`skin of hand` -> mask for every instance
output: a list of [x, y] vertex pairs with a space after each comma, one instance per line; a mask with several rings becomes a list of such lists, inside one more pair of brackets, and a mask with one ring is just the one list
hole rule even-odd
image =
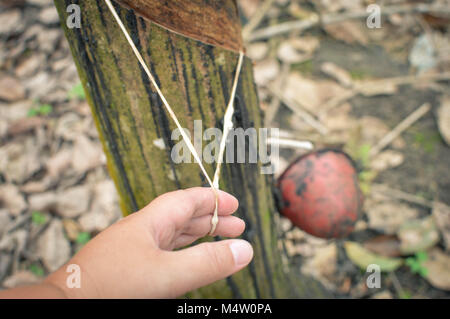
[[[237, 272], [249, 264], [253, 256], [253, 250], [249, 242], [239, 239], [231, 239], [204, 243], [178, 250], [172, 250], [184, 247], [207, 235], [211, 226], [211, 217], [215, 207], [215, 195], [210, 188], [198, 187], [171, 192], [161, 195], [139, 211], [122, 219], [99, 234], [84, 246], [68, 263], [52, 274], [40, 285], [18, 288], [0, 292], [0, 297], [6, 298], [172, 298], [180, 296], [187, 292], [222, 279]], [[236, 237], [242, 234], [245, 228], [245, 221], [231, 215], [238, 207], [238, 200], [227, 192], [219, 191], [219, 204], [218, 208], [219, 220], [214, 236]], [[77, 264], [80, 268], [81, 288], [69, 288], [66, 282], [69, 274], [66, 270], [69, 264]]]

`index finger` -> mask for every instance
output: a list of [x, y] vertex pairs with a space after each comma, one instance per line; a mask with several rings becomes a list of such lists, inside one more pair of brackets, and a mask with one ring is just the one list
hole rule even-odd
[[[155, 211], [154, 215], [164, 214], [166, 218], [167, 214], [171, 214], [177, 222], [181, 222], [182, 223], [192, 218], [198, 217], [213, 213], [215, 208], [215, 195], [213, 189], [205, 187], [196, 187], [188, 189], [174, 191], [162, 195], [158, 197], [147, 206], [151, 207]], [[230, 215], [238, 209], [238, 200], [229, 193], [219, 190], [218, 193], [218, 214], [222, 216]]]

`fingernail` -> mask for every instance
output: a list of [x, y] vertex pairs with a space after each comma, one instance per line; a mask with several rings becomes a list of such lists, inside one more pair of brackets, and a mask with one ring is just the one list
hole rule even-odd
[[253, 256], [253, 249], [251, 245], [247, 241], [243, 240], [235, 240], [230, 244], [230, 248], [233, 255], [236, 266], [240, 266], [248, 264], [251, 260]]

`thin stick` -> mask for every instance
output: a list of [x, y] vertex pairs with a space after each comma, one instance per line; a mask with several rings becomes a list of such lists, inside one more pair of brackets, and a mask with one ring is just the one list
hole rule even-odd
[[[268, 108], [265, 113], [265, 115], [264, 122], [266, 127], [270, 127], [274, 118], [278, 111], [280, 106], [280, 100], [278, 97], [274, 96]], [[284, 62], [282, 64], [279, 80], [275, 85], [277, 86], [277, 90], [280, 91], [283, 87], [284, 86], [291, 67], [290, 63]]]
[[396, 138], [408, 128], [418, 120], [431, 109], [430, 103], [425, 103], [409, 115], [392, 130], [387, 134], [373, 147], [369, 153], [370, 157], [376, 156], [379, 152], [387, 146]]
[[372, 184], [371, 188], [374, 192], [387, 196], [397, 199], [406, 201], [412, 203], [424, 206], [424, 207], [431, 208], [433, 207], [433, 202], [412, 194], [406, 193], [402, 191], [395, 189], [393, 189], [387, 186], [380, 184]]
[[[368, 86], [384, 82], [389, 82], [395, 85], [399, 85], [414, 84], [423, 81], [427, 80], [432, 81], [444, 81], [450, 79], [450, 72], [445, 72], [441, 73], [428, 74], [418, 75], [413, 75], [403, 76], [373, 80], [361, 83], [361, 85]], [[359, 82], [354, 82], [357, 83]]]
[[281, 147], [293, 148], [297, 148], [309, 150], [312, 150], [314, 146], [313, 145], [310, 141], [301, 141], [292, 139], [280, 138], [269, 137], [266, 142], [271, 145], [277, 145]]
[[301, 107], [297, 102], [285, 97], [282, 93], [277, 90], [267, 86], [266, 88], [276, 97], [282, 101], [285, 105], [297, 115], [301, 118], [312, 127], [316, 129], [319, 133], [323, 135], [327, 134], [328, 130], [324, 125], [317, 120], [310, 114]]
[[402, 85], [415, 84], [422, 81], [444, 81], [450, 79], [450, 72], [445, 72], [443, 73], [429, 74], [404, 76], [380, 79], [362, 82], [353, 82], [350, 90], [345, 92], [342, 94], [334, 97], [325, 102], [322, 106], [322, 110], [318, 117], [321, 118], [323, 114], [336, 107], [355, 96], [365, 89], [366, 87], [377, 86], [381, 86], [381, 83], [386, 82], [397, 86]]
[[[241, 50], [239, 57], [238, 63], [235, 75], [231, 94], [230, 99], [225, 112], [224, 119], [223, 135], [220, 144], [219, 155], [217, 164], [213, 179], [213, 184], [215, 188], [219, 189], [219, 182], [221, 167], [223, 161], [223, 157], [227, 139], [229, 133], [233, 127], [232, 117], [234, 113], [234, 102], [235, 94], [239, 78], [240, 71], [242, 66], [243, 58], [243, 53]], [[217, 210], [214, 213], [212, 220], [212, 227], [210, 233], [211, 234], [214, 232], [218, 221]]]
[[396, 291], [398, 296], [401, 297], [406, 292], [403, 289], [403, 288], [396, 275], [395, 276], [395, 272], [391, 272], [390, 275], [390, 277], [392, 281], [394, 287]]
[[275, 0], [265, 0], [265, 1], [257, 10], [252, 16], [249, 22], [243, 27], [242, 32], [242, 36], [245, 42], [255, 28], [259, 25], [272, 5]]
[[[247, 41], [253, 41], [265, 39], [286, 33], [296, 30], [301, 31], [320, 25], [327, 25], [337, 23], [348, 20], [365, 18], [371, 13], [364, 10], [364, 11], [349, 12], [338, 14], [325, 14], [320, 17], [315, 15], [307, 19], [287, 22], [261, 29], [257, 30], [250, 35]], [[381, 7], [381, 15], [388, 15], [406, 13], [425, 13], [429, 12], [446, 13], [450, 13], [450, 8], [446, 6], [439, 6], [424, 4], [417, 4], [419, 5], [412, 6], [408, 5]]]

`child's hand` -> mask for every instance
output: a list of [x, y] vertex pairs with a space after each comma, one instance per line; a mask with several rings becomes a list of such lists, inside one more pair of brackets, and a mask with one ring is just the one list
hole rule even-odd
[[[84, 298], [158, 298], [177, 297], [189, 291], [222, 279], [240, 270], [250, 262], [253, 256], [253, 250], [249, 243], [243, 240], [226, 240], [202, 244], [176, 251], [171, 250], [185, 246], [208, 234], [211, 226], [211, 219], [215, 206], [214, 192], [209, 188], [192, 188], [165, 194], [157, 198], [140, 211], [121, 220], [98, 235], [85, 246], [64, 266], [48, 277], [45, 284], [58, 287], [67, 297]], [[229, 237], [239, 236], [244, 230], [246, 224], [240, 219], [231, 215], [238, 208], [238, 200], [225, 192], [219, 192], [219, 222], [214, 235]], [[67, 288], [66, 281], [69, 275], [66, 271], [67, 264], [77, 264], [81, 269], [81, 288]]]

